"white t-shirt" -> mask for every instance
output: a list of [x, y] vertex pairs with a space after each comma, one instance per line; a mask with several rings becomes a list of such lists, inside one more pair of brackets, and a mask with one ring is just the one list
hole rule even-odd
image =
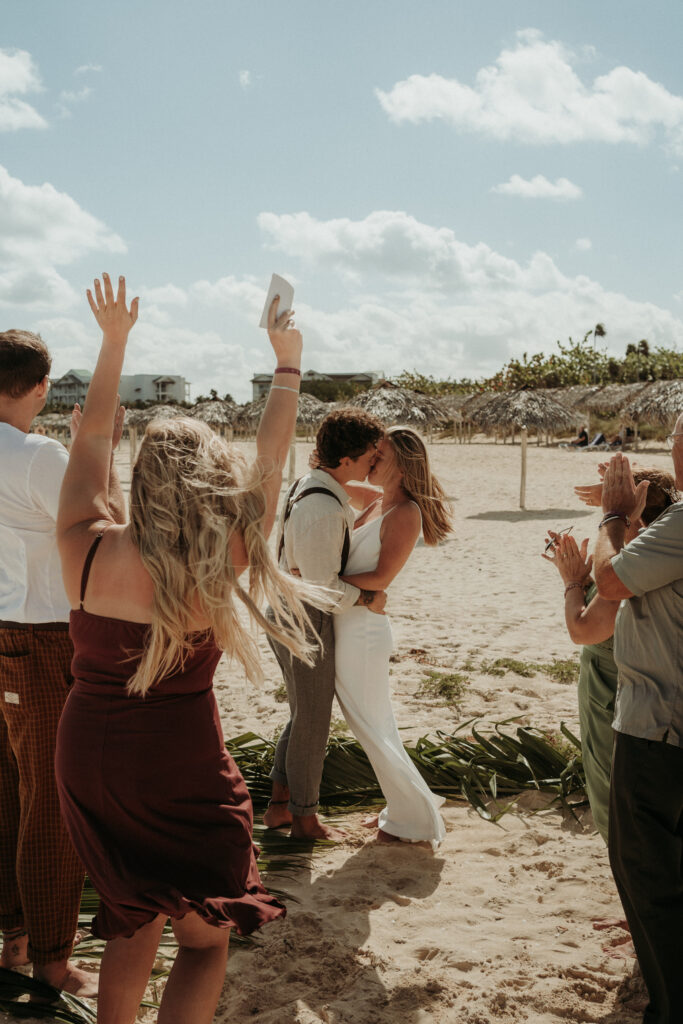
[[68, 453], [60, 443], [41, 435], [27, 434], [4, 422], [0, 422], [0, 620], [34, 623], [68, 620], [70, 608], [63, 585], [56, 539], [56, 521], [60, 490], [68, 462]]

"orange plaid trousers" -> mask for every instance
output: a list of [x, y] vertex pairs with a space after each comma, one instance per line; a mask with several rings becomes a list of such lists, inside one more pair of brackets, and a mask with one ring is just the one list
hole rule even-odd
[[72, 846], [61, 817], [54, 775], [55, 744], [58, 721], [71, 684], [70, 668], [73, 648], [67, 631], [47, 630], [37, 626], [26, 629], [0, 627], [0, 927], [4, 932], [22, 926], [28, 931], [28, 954], [33, 963], [42, 964], [69, 958], [77, 924], [84, 872]]

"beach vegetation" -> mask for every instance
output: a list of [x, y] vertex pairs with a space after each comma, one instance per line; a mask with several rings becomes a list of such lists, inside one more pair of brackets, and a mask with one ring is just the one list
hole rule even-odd
[[516, 659], [508, 657], [500, 657], [491, 662], [487, 661], [481, 662], [481, 670], [486, 674], [496, 676], [504, 676], [508, 671], [525, 678], [530, 678], [534, 676], [540, 667], [537, 663], [531, 662], [526, 662]]
[[274, 700], [278, 703], [283, 703], [287, 702], [288, 698], [287, 690], [285, 684], [281, 682], [276, 688], [273, 693]]
[[578, 659], [574, 658], [567, 659], [553, 659], [552, 662], [538, 666], [557, 683], [570, 684], [578, 682], [580, 668]]
[[416, 696], [424, 696], [438, 700], [447, 705], [456, 706], [460, 704], [464, 695], [466, 685], [470, 682], [465, 673], [461, 672], [444, 673], [432, 670], [423, 678]]

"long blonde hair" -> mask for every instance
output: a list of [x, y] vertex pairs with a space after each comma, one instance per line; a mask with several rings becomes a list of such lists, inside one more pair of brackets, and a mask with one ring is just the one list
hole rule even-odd
[[395, 454], [397, 466], [402, 474], [401, 484], [405, 493], [419, 506], [422, 517], [423, 533], [425, 544], [434, 545], [445, 538], [453, 530], [452, 513], [442, 486], [436, 477], [432, 474], [427, 449], [421, 437], [411, 427], [393, 426], [386, 430], [385, 437], [391, 444]]
[[[240, 619], [234, 597], [245, 606], [254, 622], [299, 658], [310, 664], [312, 649], [304, 634], [310, 624], [301, 598], [310, 600], [314, 589], [278, 569], [262, 529], [266, 511], [263, 482], [267, 471], [257, 465], [249, 466], [241, 453], [202, 422], [180, 417], [172, 420], [156, 420], [149, 424], [136, 462], [131, 483], [130, 518], [131, 537], [154, 584], [153, 618], [141, 660], [128, 685], [129, 692], [144, 695], [155, 682], [181, 667], [194, 646], [190, 625], [198, 610], [207, 618], [217, 646], [240, 662], [250, 680], [262, 679], [258, 648], [253, 634]], [[249, 564], [248, 591], [238, 581], [230, 555], [230, 542], [236, 533], [242, 534]], [[264, 597], [273, 608], [274, 622], [269, 622], [258, 607]]]

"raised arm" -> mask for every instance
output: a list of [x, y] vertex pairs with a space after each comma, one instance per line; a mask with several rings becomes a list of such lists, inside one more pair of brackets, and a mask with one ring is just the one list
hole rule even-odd
[[103, 335], [99, 357], [89, 389], [77, 433], [73, 443], [61, 493], [57, 525], [57, 537], [63, 559], [70, 554], [70, 541], [75, 540], [78, 549], [78, 540], [95, 523], [115, 523], [109, 507], [109, 485], [111, 468], [112, 438], [118, 406], [118, 389], [128, 335], [137, 318], [138, 299], [133, 299], [129, 310], [126, 304], [125, 280], [120, 276], [115, 296], [109, 275], [104, 274], [102, 286], [96, 279], [93, 294], [89, 289], [87, 295], [90, 306]]
[[649, 482], [645, 480], [635, 485], [628, 458], [619, 453], [610, 460], [603, 479], [602, 506], [605, 515], [599, 533], [595, 553], [595, 577], [600, 596], [610, 600], [620, 600], [634, 596], [618, 577], [612, 565], [612, 560], [628, 542], [627, 530], [630, 522], [639, 518], [645, 505]]
[[[293, 312], [288, 310], [277, 316], [279, 296], [275, 296], [268, 315], [268, 335], [277, 361], [272, 384], [259, 426], [256, 439], [257, 456], [268, 473], [264, 487], [266, 494], [267, 510], [263, 527], [266, 537], [271, 532], [275, 519], [280, 492], [283, 471], [295, 428], [298, 404], [302, 345], [302, 335], [293, 325]], [[291, 372], [287, 370], [299, 370], [299, 374]]]
[[556, 566], [564, 584], [565, 618], [568, 633], [575, 644], [594, 644], [604, 641], [613, 635], [616, 617], [620, 602], [607, 600], [596, 594], [587, 606], [585, 600], [585, 589], [590, 581], [591, 557], [587, 555], [588, 538], [583, 540], [580, 547], [571, 536], [549, 533], [554, 542], [552, 555], [545, 554], [541, 556]]
[[419, 510], [414, 503], [408, 502], [399, 506], [387, 515], [382, 526], [380, 555], [377, 567], [374, 571], [341, 577], [344, 581], [364, 590], [384, 591], [404, 566], [413, 550], [421, 529], [421, 518]]
[[[125, 408], [119, 405], [116, 413], [112, 435], [112, 448], [108, 486], [108, 506], [111, 519], [118, 524], [125, 524], [127, 520], [127, 508], [118, 472], [115, 465], [115, 452], [121, 440], [125, 416]], [[79, 403], [75, 403], [72, 413], [70, 427], [72, 444], [75, 439], [82, 417], [82, 411]]]

